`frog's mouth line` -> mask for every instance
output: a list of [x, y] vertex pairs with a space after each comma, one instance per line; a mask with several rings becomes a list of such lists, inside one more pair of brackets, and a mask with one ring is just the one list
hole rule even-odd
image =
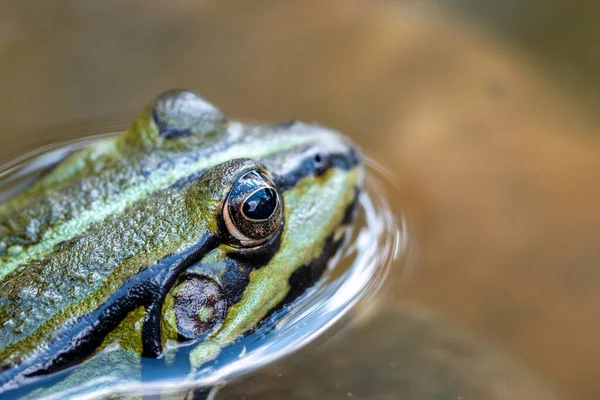
[[[41, 351], [17, 365], [3, 370], [0, 365], [0, 393], [18, 387], [30, 378], [51, 374], [76, 365], [93, 355], [102, 343], [107, 334], [114, 330], [130, 312], [141, 306], [147, 308], [142, 332], [143, 348], [143, 357], [156, 357], [162, 354], [160, 325], [161, 309], [165, 295], [178, 276], [189, 267], [201, 261], [204, 256], [219, 246], [220, 240], [214, 233], [207, 231], [198, 243], [182, 252], [168, 256], [129, 279], [99, 308], [81, 317], [73, 324], [61, 328], [61, 332]], [[350, 170], [361, 163], [360, 153], [355, 149], [350, 147], [346, 153], [314, 154], [307, 155], [292, 168], [279, 173], [273, 172], [275, 182], [281, 192], [291, 189], [304, 177], [319, 175], [331, 168]], [[307, 287], [313, 284], [321, 276], [325, 262], [339, 247], [342, 241], [334, 241], [330, 237], [320, 258], [309, 265], [301, 266], [290, 279], [294, 289], [276, 309], [296, 298]], [[267, 263], [279, 246], [280, 232], [275, 237], [261, 247], [261, 252], [266, 248], [271, 254], [254, 267], [259, 268]], [[356, 207], [358, 189], [354, 201], [348, 206], [342, 224], [348, 224], [351, 220], [350, 216]]]

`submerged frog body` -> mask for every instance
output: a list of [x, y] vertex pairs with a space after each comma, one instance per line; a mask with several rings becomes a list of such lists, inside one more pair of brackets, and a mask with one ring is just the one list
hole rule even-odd
[[[93, 384], [108, 375], [124, 381], [143, 380], [143, 359], [164, 359], [166, 367], [184, 347], [187, 364], [192, 372], [217, 356], [222, 349], [249, 332], [281, 306], [293, 300], [317, 280], [329, 260], [335, 254], [352, 219], [362, 185], [363, 167], [359, 151], [342, 135], [322, 127], [295, 122], [275, 124], [247, 124], [227, 120], [220, 111], [195, 94], [187, 91], [172, 91], [160, 95], [125, 133], [98, 142], [68, 157], [26, 191], [0, 207], [0, 395], [36, 397]], [[30, 390], [30, 384], [45, 376], [59, 374], [51, 385]]]

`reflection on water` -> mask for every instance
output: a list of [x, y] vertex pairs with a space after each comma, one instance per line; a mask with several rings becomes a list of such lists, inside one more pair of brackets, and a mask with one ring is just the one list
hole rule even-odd
[[[367, 161], [366, 189], [360, 198], [356, 225], [347, 237], [347, 243], [329, 263], [323, 277], [302, 296], [271, 317], [261, 327], [238, 342], [229, 346], [214, 360], [204, 365], [190, 377], [189, 372], [189, 352], [193, 346], [178, 351], [177, 360], [166, 367], [163, 360], [143, 360], [144, 382], [124, 382], [119, 375], [108, 370], [106, 375], [85, 381], [72, 388], [42, 397], [47, 400], [73, 398], [82, 399], [102, 398], [116, 393], [135, 396], [142, 392], [147, 395], [182, 392], [194, 387], [219, 387], [232, 379], [256, 370], [298, 350], [314, 340], [344, 317], [357, 302], [366, 297], [372, 297], [385, 281], [392, 263], [405, 252], [408, 242], [407, 231], [404, 223], [399, 227], [386, 199], [382, 180], [389, 179], [389, 173], [373, 161]], [[111, 133], [91, 136], [54, 144], [33, 151], [5, 165], [0, 168], [0, 201], [5, 201], [15, 196], [68, 155], [87, 146], [94, 141], [115, 134]], [[74, 368], [37, 381], [33, 386], [47, 387], [64, 379]], [[16, 393], [26, 393], [32, 389], [30, 385]], [[400, 265], [395, 265], [395, 274], [402, 273]], [[108, 352], [118, 350], [111, 347]]]
[[217, 394], [216, 400], [265, 400], [288, 399], [297, 400], [318, 399], [339, 400], [358, 399], [381, 400], [454, 400], [459, 399], [504, 400], [559, 400], [559, 396], [525, 366], [483, 340], [459, 328], [430, 309], [410, 302], [394, 301], [392, 295], [371, 305], [374, 309], [359, 309], [352, 317], [349, 328], [304, 349], [298, 353], [271, 366], [235, 381]]

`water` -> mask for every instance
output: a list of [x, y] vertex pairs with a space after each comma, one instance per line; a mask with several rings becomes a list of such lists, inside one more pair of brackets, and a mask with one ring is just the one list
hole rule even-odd
[[[385, 281], [391, 266], [407, 249], [408, 241], [406, 222], [401, 219], [399, 226], [395, 216], [390, 210], [382, 183], [392, 179], [385, 169], [372, 160], [367, 160], [366, 190], [360, 197], [356, 224], [347, 237], [346, 243], [336, 256], [330, 261], [322, 278], [302, 296], [269, 319], [269, 322], [234, 344], [227, 347], [218, 358], [202, 366], [192, 377], [188, 376], [190, 367], [185, 363], [169, 365], [167, 371], [163, 362], [149, 359], [143, 360], [144, 383], [121, 383], [117, 377], [109, 375], [89, 380], [75, 388], [44, 397], [48, 400], [69, 398], [86, 399], [101, 398], [116, 394], [127, 396], [142, 393], [146, 395], [183, 392], [194, 387], [221, 387], [229, 381], [259, 369], [297, 351], [323, 334], [345, 316], [357, 302], [367, 300], [378, 292]], [[65, 142], [51, 144], [22, 156], [0, 168], [0, 201], [6, 201], [26, 188], [68, 155], [87, 146], [97, 140], [116, 133], [108, 133], [83, 137]], [[34, 385], [45, 387], [61, 380], [67, 370], [53, 376], [39, 379]], [[179, 359], [188, 360], [185, 347]], [[31, 391], [31, 385], [23, 389]]]

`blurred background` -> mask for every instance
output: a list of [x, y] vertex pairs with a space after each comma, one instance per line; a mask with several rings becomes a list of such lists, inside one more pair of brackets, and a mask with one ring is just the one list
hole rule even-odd
[[395, 213], [405, 216], [410, 230], [410, 252], [389, 277], [384, 293], [359, 307], [349, 327], [220, 392], [219, 399], [333, 398], [396, 399], [600, 399], [600, 207], [600, 143], [598, 113], [600, 76], [600, 3], [583, 0], [428, 1], [322, 0], [191, 0], [161, 1], [30, 0], [0, 2], [0, 161], [4, 163], [38, 147], [132, 120], [145, 104], [163, 90], [178, 87], [195, 90], [232, 117], [266, 120], [298, 119], [319, 122], [347, 133], [375, 160], [391, 172], [397, 184], [385, 188]]

